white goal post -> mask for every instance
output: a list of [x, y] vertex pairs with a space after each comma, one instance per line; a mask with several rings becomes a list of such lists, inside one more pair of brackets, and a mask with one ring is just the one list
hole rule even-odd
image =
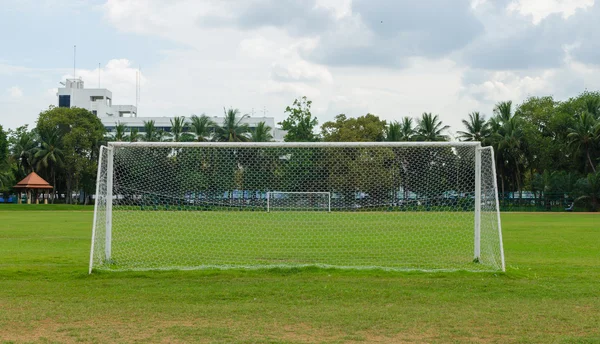
[[89, 270], [133, 270], [257, 268], [314, 266], [332, 268], [438, 271], [504, 271], [505, 267], [493, 148], [481, 146], [479, 142], [363, 142], [341, 143], [307, 142], [296, 143], [138, 142], [110, 142], [100, 149]]

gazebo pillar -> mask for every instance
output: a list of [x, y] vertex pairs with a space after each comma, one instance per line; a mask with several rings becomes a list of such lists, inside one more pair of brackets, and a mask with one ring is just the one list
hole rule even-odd
[[35, 204], [38, 205], [39, 203], [39, 190], [36, 189], [35, 192]]
[[50, 195], [49, 191], [48, 189], [48, 191], [44, 191], [44, 204], [47, 205], [48, 203], [49, 193]]
[[17, 194], [17, 204], [22, 204], [22, 193], [20, 190]]
[[31, 190], [27, 189], [26, 188], [27, 198], [27, 204], [31, 204]]

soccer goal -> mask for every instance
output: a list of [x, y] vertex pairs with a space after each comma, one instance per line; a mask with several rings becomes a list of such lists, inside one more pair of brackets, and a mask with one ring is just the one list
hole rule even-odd
[[324, 211], [331, 212], [331, 192], [282, 192], [274, 191], [266, 193], [267, 205], [267, 212], [274, 211]]
[[100, 152], [89, 270], [124, 270], [260, 268], [313, 266], [331, 268], [441, 271], [505, 271], [493, 149], [470, 142], [273, 143], [157, 142], [110, 142]]

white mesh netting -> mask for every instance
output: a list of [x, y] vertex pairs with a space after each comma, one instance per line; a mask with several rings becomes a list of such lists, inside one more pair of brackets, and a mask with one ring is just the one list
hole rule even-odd
[[[257, 144], [175, 143], [111, 143], [108, 148], [101, 148], [90, 268], [116, 270], [294, 267], [309, 266], [349, 268], [377, 268], [395, 270], [449, 270], [496, 271], [504, 268], [494, 166], [492, 149], [464, 143], [411, 144], [407, 143], [292, 144], [278, 143]], [[480, 234], [476, 234], [476, 153], [481, 151]]]

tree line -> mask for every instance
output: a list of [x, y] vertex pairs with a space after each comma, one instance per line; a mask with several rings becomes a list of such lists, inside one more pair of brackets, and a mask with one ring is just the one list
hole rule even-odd
[[[483, 146], [494, 146], [499, 191], [502, 199], [521, 198], [524, 192], [534, 193], [536, 200], [546, 203], [570, 201], [590, 210], [598, 210], [600, 197], [600, 92], [586, 92], [562, 102], [550, 97], [532, 97], [515, 107], [511, 101], [498, 102], [489, 117], [479, 112], [468, 113], [455, 137], [449, 137], [449, 126], [445, 125], [437, 114], [424, 112], [418, 118], [404, 117], [388, 122], [371, 113], [354, 118], [341, 114], [321, 125], [311, 111], [312, 102], [305, 97], [297, 99], [285, 109], [286, 119], [278, 123], [286, 133], [284, 140], [290, 142], [336, 141], [341, 142], [372, 141], [480, 141]], [[107, 133], [100, 120], [86, 109], [51, 107], [39, 115], [35, 128], [30, 129], [26, 126], [7, 130], [0, 129], [0, 193], [10, 193], [14, 184], [29, 173], [35, 171], [55, 186], [56, 194], [65, 196], [58, 201], [70, 203], [77, 202], [70, 195], [83, 190], [85, 203], [94, 191], [99, 147], [109, 141], [172, 141], [265, 142], [273, 140], [272, 129], [262, 121], [253, 129], [243, 122], [248, 115], [243, 115], [236, 109], [226, 109], [223, 123], [216, 123], [207, 115], [172, 118], [170, 131], [164, 131], [156, 127], [154, 121], [146, 121], [142, 132], [116, 122], [115, 129]]]

